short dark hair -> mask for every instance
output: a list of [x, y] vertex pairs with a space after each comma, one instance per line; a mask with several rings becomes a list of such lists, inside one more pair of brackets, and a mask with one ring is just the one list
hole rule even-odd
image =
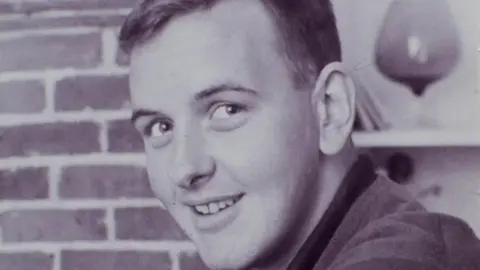
[[[313, 84], [321, 69], [330, 62], [341, 61], [341, 48], [338, 31], [332, 5], [330, 0], [258, 0], [263, 2], [265, 6], [270, 12], [275, 20], [280, 36], [283, 41], [282, 48], [286, 60], [291, 70], [297, 85]], [[207, 10], [221, 0], [142, 0], [127, 17], [121, 28], [119, 38], [119, 46], [125, 53], [129, 54], [135, 45], [146, 41], [163, 28], [173, 17], [199, 10]]]

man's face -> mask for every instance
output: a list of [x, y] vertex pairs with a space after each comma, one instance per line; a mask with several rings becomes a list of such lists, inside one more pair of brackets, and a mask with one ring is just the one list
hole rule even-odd
[[212, 268], [238, 268], [247, 266], [274, 246], [279, 246], [285, 237], [298, 230], [308, 206], [314, 203], [310, 192], [314, 192], [318, 173], [318, 130], [308, 91], [296, 91], [289, 71], [278, 51], [278, 42], [274, 24], [267, 11], [259, 1], [222, 1], [211, 10], [193, 13], [173, 19], [161, 33], [147, 43], [134, 50], [131, 61], [131, 94], [134, 108], [149, 111], [134, 123], [144, 137], [151, 187], [173, 217], [196, 245], [203, 260]]

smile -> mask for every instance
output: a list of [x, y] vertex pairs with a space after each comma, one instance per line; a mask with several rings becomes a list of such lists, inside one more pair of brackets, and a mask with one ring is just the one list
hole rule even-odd
[[227, 199], [214, 201], [203, 204], [196, 205], [192, 206], [193, 211], [197, 214], [199, 215], [206, 216], [213, 215], [218, 213], [229, 208], [237, 203], [243, 196], [244, 195], [241, 195]]

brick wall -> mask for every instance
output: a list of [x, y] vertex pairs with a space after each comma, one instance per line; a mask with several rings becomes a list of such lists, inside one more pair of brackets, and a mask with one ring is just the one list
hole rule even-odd
[[116, 36], [121, 22], [132, 6], [133, 0], [27, 0], [0, 2], [0, 270], [71, 270], [78, 269], [101, 270], [156, 270], [203, 269], [193, 245], [179, 229], [152, 194], [147, 181], [144, 167], [143, 144], [128, 122], [128, 60], [117, 51]]

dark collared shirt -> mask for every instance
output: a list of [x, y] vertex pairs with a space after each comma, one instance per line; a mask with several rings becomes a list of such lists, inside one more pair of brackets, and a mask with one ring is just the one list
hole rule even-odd
[[362, 155], [349, 171], [325, 214], [287, 268], [289, 270], [390, 270], [436, 270], [440, 269], [451, 270], [480, 270], [480, 242], [466, 223], [454, 217], [442, 214], [429, 213], [417, 202], [409, 194], [403, 187], [382, 176], [375, 174], [373, 163], [368, 156]]

